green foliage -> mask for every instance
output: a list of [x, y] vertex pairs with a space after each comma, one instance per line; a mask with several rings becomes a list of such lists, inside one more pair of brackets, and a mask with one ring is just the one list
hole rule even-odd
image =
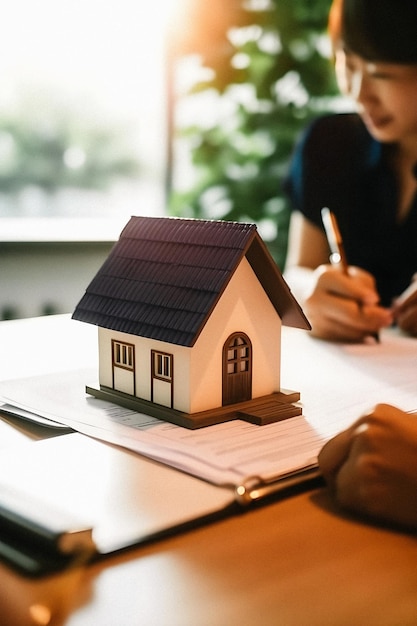
[[[212, 41], [206, 31], [207, 19], [200, 15], [201, 21], [194, 19], [196, 33], [191, 43], [184, 42], [177, 52], [179, 74], [186, 55], [199, 55], [201, 72], [184, 93], [178, 95], [175, 108], [177, 113], [175, 129], [177, 143], [190, 158], [192, 174], [186, 183], [181, 182], [181, 176], [175, 176], [171, 195], [170, 210], [172, 214], [256, 222], [279, 265], [284, 266], [289, 210], [280, 187], [297, 135], [311, 118], [332, 108], [333, 98], [337, 93], [326, 30], [330, 0], [273, 0], [269, 2], [234, 0], [224, 22], [217, 21]], [[222, 15], [221, 6], [232, 0], [221, 0], [216, 10], [216, 1], [197, 0], [203, 14], [209, 4], [212, 14]], [[206, 111], [201, 107], [205, 96], [207, 104]], [[200, 112], [193, 119], [193, 107]]]
[[137, 159], [127, 141], [128, 133], [122, 129], [92, 120], [78, 111], [62, 106], [53, 106], [50, 100], [37, 107], [30, 101], [23, 99], [20, 105], [10, 112], [3, 112], [0, 118], [0, 193], [5, 194], [16, 194], [30, 186], [37, 187], [50, 194], [64, 188], [106, 189], [115, 178], [129, 176], [138, 176], [138, 164]]

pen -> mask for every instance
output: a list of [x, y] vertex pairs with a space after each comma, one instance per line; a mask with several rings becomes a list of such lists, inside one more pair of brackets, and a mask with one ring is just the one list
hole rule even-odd
[[412, 298], [417, 291], [417, 277], [413, 276], [412, 281], [408, 287], [398, 296], [395, 299], [393, 308], [394, 312], [404, 305], [406, 302], [408, 305], [408, 300]]
[[[326, 207], [322, 207], [321, 214], [324, 227], [331, 253], [330, 258], [330, 262], [334, 265], [339, 265], [344, 274], [348, 275], [348, 264], [340, 231], [336, 218], [332, 211]], [[372, 334], [372, 336], [377, 342], [381, 341], [377, 332]]]
[[343, 273], [348, 274], [348, 264], [341, 235], [335, 215], [325, 206], [321, 211], [322, 219], [331, 253], [330, 258], [330, 262], [335, 265], [340, 265]]

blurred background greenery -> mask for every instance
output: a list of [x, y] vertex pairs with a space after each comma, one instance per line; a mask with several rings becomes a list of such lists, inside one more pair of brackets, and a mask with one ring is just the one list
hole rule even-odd
[[330, 46], [326, 30], [330, 0], [203, 0], [193, 2], [186, 31], [171, 42], [171, 91], [170, 110], [173, 142], [170, 148], [169, 168], [170, 210], [175, 215], [255, 222], [279, 265], [284, 266], [289, 212], [281, 187], [295, 141], [300, 131], [312, 117], [337, 108], [339, 100], [332, 67]]
[[[289, 211], [280, 187], [298, 134], [312, 117], [336, 109], [340, 101], [335, 84], [326, 25], [331, 0], [168, 0], [162, 6], [129, 0], [77, 3], [42, 0], [37, 9], [27, 0], [20, 0], [6, 13], [9, 36], [0, 60], [2, 83], [0, 91], [0, 217], [61, 216], [106, 218], [116, 215], [122, 220], [133, 214], [169, 213], [174, 215], [256, 222], [261, 234], [281, 268], [285, 258]], [[31, 90], [18, 91], [13, 82], [21, 65], [25, 67]], [[31, 54], [23, 54], [16, 35], [24, 28]], [[20, 18], [23, 11], [34, 11], [23, 25]], [[33, 82], [42, 73], [43, 84]], [[157, 186], [161, 195], [152, 194]]]

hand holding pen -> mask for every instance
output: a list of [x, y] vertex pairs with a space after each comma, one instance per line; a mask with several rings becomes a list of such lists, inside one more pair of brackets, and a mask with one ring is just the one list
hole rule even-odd
[[332, 264], [319, 267], [316, 271], [316, 282], [314, 290], [306, 300], [304, 306], [305, 312], [313, 328], [313, 334], [324, 339], [342, 341], [361, 342], [370, 337], [377, 338], [380, 329], [392, 323], [392, 311], [379, 306], [379, 297], [375, 287], [375, 282], [371, 274], [359, 268], [348, 265], [341, 236], [334, 215], [327, 209], [323, 209], [322, 215], [331, 253], [330, 259]]

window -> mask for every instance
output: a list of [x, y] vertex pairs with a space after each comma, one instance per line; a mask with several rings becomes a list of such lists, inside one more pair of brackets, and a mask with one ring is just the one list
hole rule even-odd
[[13, 0], [3, 11], [3, 31], [0, 40], [0, 217], [62, 217], [115, 218], [122, 225], [139, 209], [151, 214], [163, 208], [163, 191], [166, 143], [165, 132], [165, 35], [174, 15], [179, 17], [182, 0], [163, 0], [151, 2], [140, 0], [37, 0]]
[[113, 340], [112, 342], [113, 350], [113, 362], [115, 366], [120, 367], [125, 369], [134, 370], [134, 345]]
[[173, 374], [173, 355], [171, 354], [154, 351], [152, 351], [153, 373], [153, 377], [170, 382], [172, 382]]
[[235, 335], [230, 341], [227, 352], [227, 374], [235, 374], [249, 371], [250, 367], [250, 346], [248, 340], [243, 335]]

